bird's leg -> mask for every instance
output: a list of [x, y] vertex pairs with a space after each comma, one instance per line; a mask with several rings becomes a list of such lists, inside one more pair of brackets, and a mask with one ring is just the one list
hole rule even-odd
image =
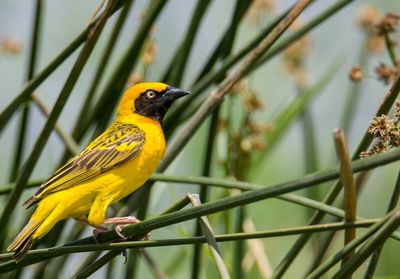
[[[123, 225], [130, 224], [135, 224], [140, 222], [141, 221], [137, 218], [133, 216], [127, 216], [123, 217], [117, 217], [109, 218], [104, 221], [104, 224], [114, 224], [115, 226], [115, 231], [117, 235], [122, 239], [120, 240], [124, 240], [127, 238], [121, 233], [123, 226]], [[146, 238], [148, 238], [147, 236], [146, 234]]]
[[106, 227], [101, 225], [96, 225], [90, 224], [87, 218], [86, 217], [82, 217], [80, 218], [76, 218], [74, 219], [80, 222], [84, 223], [93, 227], [94, 228], [93, 233], [93, 238], [96, 243], [99, 244], [99, 241], [97, 240], [98, 234], [111, 230]]
[[[104, 221], [104, 224], [114, 224], [115, 226], [114, 230], [121, 240], [126, 240], [126, 237], [121, 233], [123, 226], [123, 225], [130, 224], [135, 224], [141, 222], [139, 219], [133, 216], [126, 216], [124, 217], [117, 217], [109, 218]], [[125, 264], [127, 261], [128, 254], [126, 249], [125, 248], [122, 252], [122, 256], [123, 255], [125, 259]], [[148, 234], [147, 233], [143, 239], [148, 240]]]

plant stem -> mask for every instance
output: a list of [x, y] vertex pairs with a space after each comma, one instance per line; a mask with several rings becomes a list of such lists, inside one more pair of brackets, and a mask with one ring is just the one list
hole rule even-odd
[[352, 241], [348, 244], [341, 250], [333, 256], [327, 260], [310, 274], [307, 277], [307, 279], [315, 279], [319, 278], [332, 267], [344, 257], [365, 241], [383, 226], [389, 222], [395, 214], [392, 213], [387, 215], [378, 222], [371, 226], [363, 235]]
[[286, 30], [291, 24], [311, 2], [310, 0], [300, 0], [297, 3], [284, 19], [283, 18], [273, 30], [246, 56], [240, 65], [234, 70], [232, 74], [228, 75], [220, 85], [214, 90], [210, 94], [193, 116], [187, 123], [175, 140], [161, 163], [158, 169], [162, 171], [165, 170], [176, 157], [208, 116], [210, 115], [223, 100], [224, 97], [229, 91], [250, 69], [265, 51], [267, 51]]
[[[355, 184], [351, 167], [351, 162], [348, 147], [343, 133], [340, 129], [336, 128], [333, 133], [334, 133], [334, 138], [336, 149], [337, 154], [340, 161], [340, 166], [341, 170], [340, 181], [344, 188], [344, 199], [345, 221], [347, 223], [353, 223], [356, 219], [357, 197]], [[346, 245], [352, 241], [356, 236], [356, 229], [346, 229], [344, 239], [344, 245]], [[348, 253], [342, 260], [342, 266], [352, 257], [355, 251], [353, 250]]]
[[[55, 131], [70, 153], [74, 155], [78, 154], [80, 152], [80, 148], [78, 144], [76, 142], [60, 124], [57, 120], [54, 127]], [[46, 118], [48, 118], [51, 112], [39, 95], [34, 92], [31, 95], [32, 101], [37, 105], [39, 109]]]
[[346, 264], [342, 266], [338, 272], [333, 275], [333, 278], [345, 278], [351, 275], [370, 255], [377, 247], [381, 247], [386, 240], [390, 235], [393, 232], [399, 227], [400, 223], [400, 210], [395, 210], [394, 213], [388, 221], [382, 226], [379, 229], [365, 244], [364, 246], [360, 248], [357, 252]]
[[180, 45], [177, 49], [175, 54], [172, 59], [168, 68], [167, 74], [165, 75], [163, 80], [167, 80], [171, 84], [178, 87], [181, 85], [182, 80], [184, 76], [185, 70], [190, 53], [193, 48], [193, 44], [197, 34], [199, 33], [198, 30], [203, 19], [209, 6], [210, 6], [211, 0], [203, 0], [197, 2], [197, 6], [194, 10], [186, 35]]
[[[211, 170], [212, 156], [214, 152], [215, 140], [215, 136], [217, 131], [217, 127], [219, 116], [220, 107], [218, 107], [212, 115], [208, 133], [208, 138], [206, 148], [206, 152], [204, 160], [203, 169], [203, 176], [208, 177], [211, 175]], [[202, 245], [196, 244], [193, 248], [192, 270], [191, 274], [191, 278], [194, 279], [199, 278], [200, 273], [201, 257], [201, 251]], [[208, 191], [209, 189], [207, 184], [200, 184], [200, 199], [201, 203], [207, 202]], [[201, 232], [201, 227], [199, 223], [196, 223], [195, 236], [199, 236]]]
[[87, 278], [105, 265], [112, 259], [121, 253], [122, 248], [121, 250], [117, 251], [110, 251], [108, 252], [98, 260], [74, 276], [72, 277], [75, 279], [80, 279]]
[[[31, 264], [63, 255], [73, 253], [78, 253], [94, 251], [117, 251], [119, 254], [122, 249], [140, 249], [145, 248], [184, 245], [191, 245], [197, 243], [206, 243], [207, 239], [202, 235], [197, 237], [191, 237], [172, 239], [151, 240], [141, 241], [131, 241], [102, 244], [74, 245], [66, 245], [49, 248], [30, 250], [22, 262], [11, 261], [0, 265], [0, 272], [7, 272]], [[221, 242], [252, 239], [276, 237], [280, 237], [305, 233], [314, 233], [335, 230], [343, 230], [349, 227], [367, 227], [381, 223], [383, 219], [370, 219], [372, 220], [357, 221], [352, 224], [347, 224], [342, 222], [336, 223], [331, 223], [308, 226], [261, 231], [250, 233], [237, 233], [231, 234], [215, 235], [216, 241]], [[12, 260], [12, 253], [0, 254], [0, 261]]]
[[[92, 29], [94, 25], [96, 25], [103, 16], [104, 15], [100, 15], [92, 24], [86, 27], [72, 42], [39, 73], [32, 79], [28, 82], [22, 90], [14, 99], [0, 114], [0, 134], [3, 129], [13, 114], [20, 106], [22, 104], [30, 99], [30, 95], [56, 68], [60, 65], [83, 43], [88, 39], [89, 34]], [[116, 11], [121, 7], [125, 0], [115, 0], [118, 2], [112, 12], [109, 16]]]
[[[132, 236], [154, 230], [155, 229], [174, 224], [209, 214], [262, 200], [275, 197], [286, 193], [317, 185], [321, 183], [339, 178], [340, 173], [337, 167], [336, 168], [319, 172], [315, 174], [308, 175], [296, 180], [256, 190], [249, 191], [230, 197], [228, 197], [206, 203], [194, 208], [184, 209], [178, 212], [175, 212], [145, 220], [137, 224], [125, 226], [122, 233], [127, 236]], [[352, 162], [352, 168], [355, 173], [394, 161], [399, 160], [400, 156], [400, 149], [383, 154], [380, 154], [374, 157]], [[117, 239], [116, 233], [111, 231], [100, 234], [98, 238], [100, 242], [115, 240]], [[93, 243], [93, 239], [89, 237], [73, 242], [74, 244], [84, 244]]]
[[69, 75], [65, 84], [44, 127], [36, 141], [32, 151], [25, 163], [17, 179], [16, 184], [10, 195], [0, 218], [0, 239], [5, 239], [4, 231], [19, 199], [24, 188], [43, 149], [62, 110], [88, 59], [99, 37], [116, 1], [110, 0], [108, 7], [100, 20], [96, 22], [89, 34], [89, 37]]
[[[130, 10], [133, 5], [134, 0], [126, 0], [124, 5], [112, 31], [112, 32], [96, 70], [96, 72], [91, 83], [90, 89], [89, 89], [80, 111], [73, 129], [72, 136], [79, 141], [81, 139], [83, 132], [82, 128], [84, 121], [82, 121], [90, 110], [93, 99], [95, 95], [97, 89], [100, 84], [104, 74], [113, 52], [115, 46], [121, 32], [123, 26], [128, 16]], [[63, 161], [67, 160], [68, 152], [64, 152]]]
[[[367, 270], [364, 276], [364, 279], [372, 279], [376, 269], [380, 256], [381, 252], [383, 248], [383, 244], [382, 246], [377, 247], [374, 252], [367, 266], [368, 266]], [[388, 206], [387, 212], [389, 212], [396, 208], [400, 195], [400, 172], [399, 170], [398, 174], [394, 189]]]
[[[210, 224], [206, 216], [202, 216], [198, 219], [201, 226], [202, 231], [206, 239], [211, 253], [218, 271], [219, 275], [221, 279], [229, 279], [231, 278], [225, 265], [223, 260], [214, 234]], [[194, 207], [201, 205], [200, 199], [197, 194], [187, 194], [190, 200]]]
[[[289, 267], [294, 261], [297, 256], [305, 245], [309, 239], [311, 235], [305, 234], [298, 238], [292, 247], [282, 260], [278, 265], [274, 272], [273, 278], [281, 278]], [[400, 77], [398, 77], [392, 86], [389, 92], [385, 96], [383, 101], [377, 111], [375, 115], [379, 116], [383, 114], [387, 114], [395, 101], [400, 91]], [[355, 151], [352, 156], [352, 160], [356, 160], [361, 152], [367, 149], [371, 143], [374, 138], [366, 131]], [[341, 184], [337, 181], [330, 190], [324, 198], [323, 202], [327, 204], [332, 204], [341, 191]], [[309, 226], [310, 225], [319, 223], [322, 219], [325, 213], [321, 212], [315, 212], [308, 222]]]
[[[17, 144], [15, 145], [14, 156], [9, 181], [13, 182], [16, 180], [21, 163], [25, 148], [26, 144], [26, 135], [30, 110], [29, 107], [30, 107], [29, 100], [27, 100], [22, 110], [22, 114], [19, 125], [19, 130], [17, 136]], [[28, 81], [32, 79], [34, 75], [36, 67], [36, 63], [38, 55], [38, 49], [39, 41], [41, 34], [42, 11], [43, 9], [43, 0], [35, 0], [35, 14], [33, 19], [32, 30], [32, 36], [30, 44], [30, 50], [28, 66], [28, 70], [26, 80]]]

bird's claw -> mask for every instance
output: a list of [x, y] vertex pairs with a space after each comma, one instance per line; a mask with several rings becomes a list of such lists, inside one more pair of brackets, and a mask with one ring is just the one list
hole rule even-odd
[[128, 253], [126, 249], [123, 249], [121, 253], [124, 258], [124, 264], [126, 264], [128, 259]]

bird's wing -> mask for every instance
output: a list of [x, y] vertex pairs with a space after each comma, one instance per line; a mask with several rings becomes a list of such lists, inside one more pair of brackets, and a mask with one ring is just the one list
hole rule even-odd
[[25, 203], [28, 207], [36, 203], [46, 196], [55, 192], [73, 187], [90, 179], [102, 173], [120, 165], [128, 160], [137, 156], [143, 148], [145, 141], [145, 135], [143, 131], [139, 129], [136, 125], [119, 123], [115, 123], [101, 135], [90, 144], [84, 150], [69, 161], [62, 167], [55, 172], [48, 180], [44, 182], [36, 193], [29, 199]]

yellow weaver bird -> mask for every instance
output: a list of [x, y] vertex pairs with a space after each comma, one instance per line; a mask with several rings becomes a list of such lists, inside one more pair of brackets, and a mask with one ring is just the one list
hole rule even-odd
[[47, 234], [57, 222], [70, 217], [84, 221], [96, 228], [103, 228], [101, 224], [115, 224], [116, 233], [120, 231], [122, 224], [138, 222], [134, 217], [119, 217], [106, 219], [106, 211], [107, 207], [137, 190], [151, 176], [164, 154], [165, 148], [165, 139], [161, 125], [165, 114], [172, 103], [177, 99], [190, 93], [189, 92], [161, 83], [149, 82], [134, 85], [126, 91], [118, 107], [115, 121], [106, 131], [93, 141], [80, 153], [74, 157], [52, 175], [48, 180], [44, 182], [36, 193], [24, 203], [29, 208], [37, 203], [37, 207], [30, 220], [9, 246], [7, 250], [14, 253], [15, 260], [20, 261], [25, 255], [37, 239]]

